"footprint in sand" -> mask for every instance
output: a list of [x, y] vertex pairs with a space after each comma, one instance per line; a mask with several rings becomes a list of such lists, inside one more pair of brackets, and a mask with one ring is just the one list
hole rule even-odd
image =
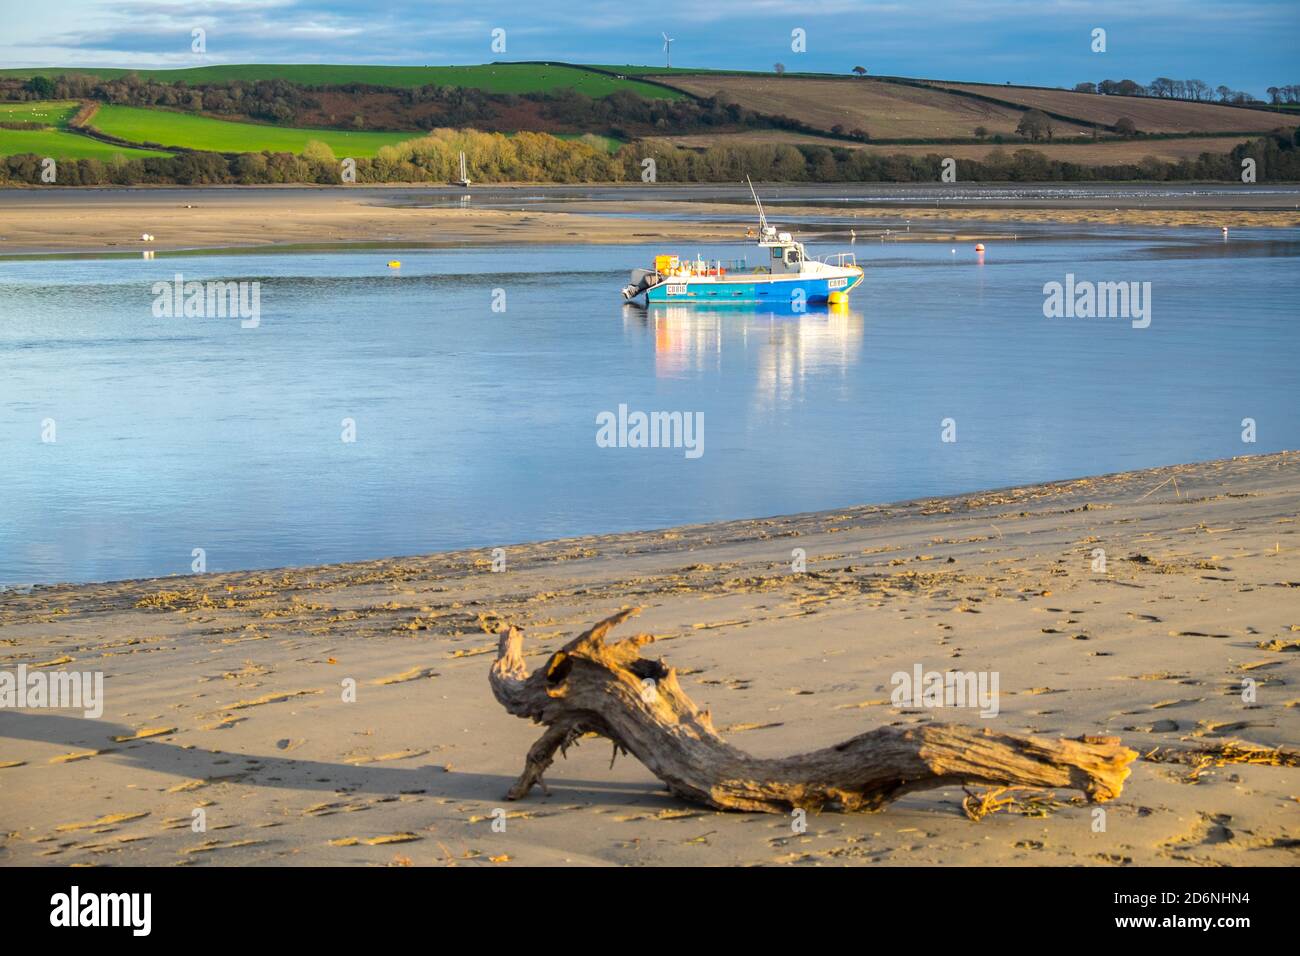
[[1147, 725], [1139, 725], [1127, 726], [1123, 729], [1127, 732], [1148, 733], [1170, 733], [1179, 731], [1179, 724], [1175, 721], [1168, 719], [1162, 719]]

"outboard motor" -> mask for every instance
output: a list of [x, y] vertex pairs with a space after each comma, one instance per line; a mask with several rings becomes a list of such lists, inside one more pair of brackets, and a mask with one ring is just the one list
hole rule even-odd
[[638, 269], [631, 272], [629, 285], [622, 290], [623, 298], [630, 300], [638, 296], [656, 284], [660, 281], [658, 271], [647, 269]]

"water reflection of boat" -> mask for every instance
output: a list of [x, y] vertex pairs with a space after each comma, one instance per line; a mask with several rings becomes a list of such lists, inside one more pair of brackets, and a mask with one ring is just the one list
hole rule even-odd
[[768, 224], [763, 208], [751, 183], [750, 188], [760, 216], [757, 245], [762, 252], [762, 261], [752, 266], [745, 260], [685, 260], [673, 255], [656, 255], [653, 268], [633, 270], [629, 284], [621, 291], [625, 299], [632, 300], [644, 296], [647, 304], [786, 304], [799, 308], [807, 304], [846, 303], [849, 292], [863, 281], [863, 270], [857, 265], [854, 253], [842, 253], [817, 259], [808, 258], [803, 244]]
[[844, 307], [814, 310], [796, 314], [786, 310], [748, 310], [741, 317], [732, 309], [685, 306], [646, 307], [633, 305], [624, 307], [624, 326], [653, 334], [656, 376], [668, 378], [721, 369], [724, 356], [741, 354], [743, 362], [753, 365], [757, 373], [756, 389], [761, 403], [786, 401], [808, 376], [841, 370], [857, 362], [862, 349], [865, 323], [862, 314]]

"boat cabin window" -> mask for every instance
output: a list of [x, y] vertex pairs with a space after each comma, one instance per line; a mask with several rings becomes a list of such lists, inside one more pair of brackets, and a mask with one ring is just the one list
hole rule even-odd
[[786, 263], [791, 264], [798, 264], [800, 260], [799, 251], [794, 248], [786, 249], [785, 258]]

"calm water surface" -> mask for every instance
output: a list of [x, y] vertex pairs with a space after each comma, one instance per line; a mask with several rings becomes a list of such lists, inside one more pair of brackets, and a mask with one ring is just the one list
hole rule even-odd
[[[205, 548], [209, 570], [320, 563], [836, 507], [1299, 447], [1300, 232], [1276, 230], [1234, 235], [1228, 243], [1148, 230], [1127, 240], [992, 242], [981, 265], [968, 245], [859, 243], [868, 278], [848, 310], [800, 315], [745, 310], [640, 309], [622, 305], [617, 291], [661, 246], [573, 247], [0, 262], [0, 585], [189, 573], [193, 548]], [[151, 285], [180, 271], [186, 278], [260, 281], [261, 326], [246, 330], [236, 319], [154, 318]], [[1152, 282], [1152, 326], [1134, 330], [1126, 320], [1044, 319], [1042, 287], [1070, 272], [1080, 280]], [[703, 412], [704, 455], [689, 460], [681, 449], [597, 448], [595, 416], [621, 404], [633, 410]], [[679, 251], [729, 259], [748, 250], [738, 246], [690, 246]], [[1258, 441], [1243, 445], [1241, 420], [1257, 421]], [[956, 419], [957, 442], [939, 440], [944, 418]], [[342, 442], [343, 419], [355, 420], [356, 441]], [[53, 420], [55, 442], [41, 441], [46, 419]], [[506, 311], [493, 311], [495, 290], [504, 290]]]

